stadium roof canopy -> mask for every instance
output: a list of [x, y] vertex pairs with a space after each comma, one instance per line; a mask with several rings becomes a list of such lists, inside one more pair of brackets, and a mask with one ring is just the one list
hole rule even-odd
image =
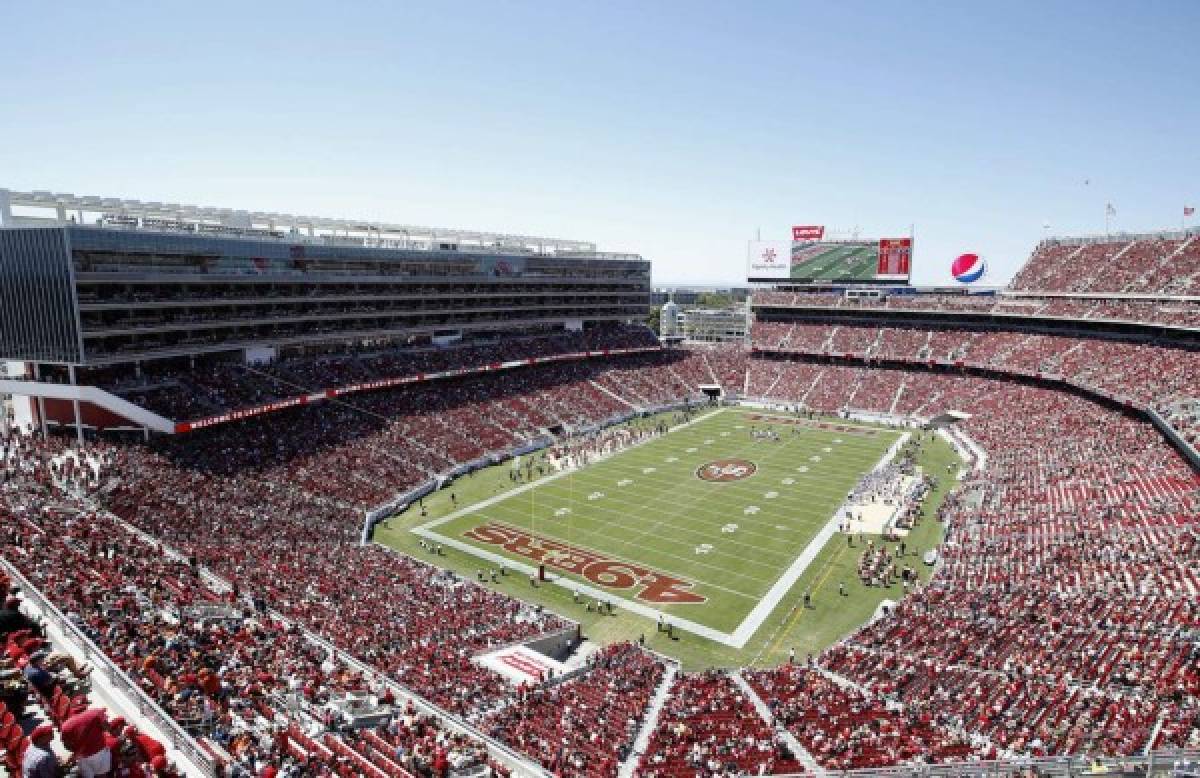
[[230, 234], [272, 235], [294, 241], [318, 240], [324, 243], [341, 240], [354, 244], [395, 248], [438, 248], [442, 246], [493, 248], [547, 254], [595, 254], [596, 246], [591, 242], [527, 235], [423, 226], [357, 219], [332, 218], [136, 200], [43, 191], [21, 192], [0, 188], [0, 227], [45, 226], [74, 223], [83, 224], [87, 213], [101, 226], [154, 229], [187, 229]]

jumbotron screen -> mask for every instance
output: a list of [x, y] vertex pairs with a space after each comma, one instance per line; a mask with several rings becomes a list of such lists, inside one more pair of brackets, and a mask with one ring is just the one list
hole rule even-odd
[[749, 244], [747, 275], [748, 281], [774, 281], [787, 280], [802, 283], [839, 282], [907, 282], [911, 273], [912, 239], [907, 237], [874, 240], [824, 241], [807, 240], [797, 241], [754, 241]]

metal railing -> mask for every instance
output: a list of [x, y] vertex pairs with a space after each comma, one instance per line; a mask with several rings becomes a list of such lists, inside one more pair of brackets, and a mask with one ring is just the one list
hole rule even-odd
[[138, 714], [167, 736], [171, 746], [196, 767], [202, 774], [216, 778], [221, 772], [217, 763], [178, 722], [147, 695], [116, 663], [70, 620], [6, 558], [0, 557], [0, 563], [9, 577], [20, 586], [24, 597], [35, 605], [42, 614], [92, 667], [94, 671], [102, 672], [111, 685], [125, 694], [137, 707]]
[[387, 686], [402, 699], [411, 702], [418, 712], [433, 716], [449, 729], [468, 736], [485, 747], [491, 758], [504, 764], [518, 775], [545, 778], [551, 774], [524, 755], [495, 738], [489, 736], [462, 718], [422, 697], [411, 689], [338, 647], [327, 639], [304, 626], [297, 623], [278, 611], [269, 610], [271, 617], [280, 622], [298, 627], [309, 641], [319, 646], [374, 684]]
[[892, 776], [910, 778], [1022, 778], [1062, 776], [1066, 777], [1100, 775], [1146, 778], [1200, 776], [1200, 750], [1164, 750], [1142, 755], [1126, 757], [1097, 757], [1082, 755], [1054, 757], [1022, 758], [934, 765], [912, 764], [898, 766], [839, 771], [827, 770], [826, 776], [844, 776], [855, 778], [859, 776]]

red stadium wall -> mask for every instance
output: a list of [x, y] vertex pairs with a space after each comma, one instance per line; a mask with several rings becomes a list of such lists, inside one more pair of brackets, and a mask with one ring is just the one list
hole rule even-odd
[[[80, 403], [80, 416], [84, 425], [98, 429], [104, 429], [118, 427], [139, 427], [141, 426], [112, 412], [89, 403]], [[45, 399], [45, 406], [46, 418], [48, 422], [56, 422], [61, 425], [74, 427], [75, 421], [73, 404], [70, 400], [54, 399]]]

